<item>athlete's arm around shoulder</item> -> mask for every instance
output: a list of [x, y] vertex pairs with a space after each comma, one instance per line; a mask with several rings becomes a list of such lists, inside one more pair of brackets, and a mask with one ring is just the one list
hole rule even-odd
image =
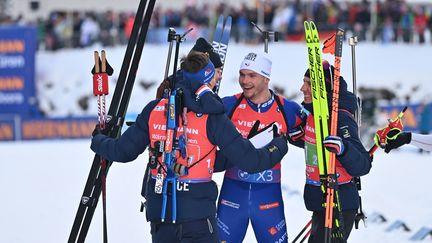
[[239, 97], [235, 96], [237, 95], [234, 95], [230, 96], [226, 96], [222, 98], [222, 101], [225, 108], [227, 114], [229, 114], [231, 112], [235, 105]]
[[256, 149], [248, 139], [243, 138], [232, 123], [225, 114], [221, 113], [222, 114], [213, 114], [209, 115], [207, 123], [207, 135], [211, 143], [219, 147], [219, 152], [229, 160], [229, 162], [243, 170], [250, 173], [254, 173], [272, 168], [277, 163], [281, 160], [288, 150], [286, 139], [281, 137], [273, 139], [268, 145], [260, 149]]
[[125, 162], [130, 162], [137, 158], [139, 154], [143, 153], [146, 148], [150, 143], [148, 121], [151, 112], [157, 104], [159, 100], [155, 100], [146, 105], [142, 112], [138, 116], [134, 124], [129, 127], [120, 137], [116, 139], [100, 134], [93, 137], [91, 145], [91, 149], [96, 153], [100, 155], [104, 158], [110, 161]]

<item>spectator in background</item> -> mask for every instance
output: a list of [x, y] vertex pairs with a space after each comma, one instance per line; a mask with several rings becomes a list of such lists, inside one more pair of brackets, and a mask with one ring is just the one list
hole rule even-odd
[[94, 13], [87, 13], [85, 18], [83, 22], [82, 23], [80, 31], [81, 31], [80, 39], [80, 43], [82, 47], [86, 47], [91, 45], [96, 41], [98, 37], [100, 32], [100, 28], [99, 24], [96, 20]]
[[[419, 128], [420, 134], [426, 135], [430, 133], [431, 127], [432, 116], [431, 115], [431, 109], [432, 103], [427, 104], [426, 102], [422, 102], [422, 103], [420, 106], [420, 115]], [[420, 152], [423, 152], [423, 149], [420, 148]]]

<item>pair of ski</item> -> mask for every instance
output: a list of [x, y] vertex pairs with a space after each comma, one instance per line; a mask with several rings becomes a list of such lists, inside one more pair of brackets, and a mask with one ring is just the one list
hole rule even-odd
[[[116, 86], [112, 98], [107, 115], [116, 121], [108, 136], [115, 138], [119, 136], [126, 112], [136, 76], [150, 21], [152, 15], [156, 0], [141, 0], [137, 10], [130, 38], [128, 43]], [[76, 242], [84, 242], [88, 232], [101, 192], [103, 179], [107, 174], [112, 161], [106, 161], [106, 167], [102, 169], [101, 159], [99, 155], [95, 155], [90, 171], [78, 208], [68, 241], [69, 243]], [[106, 229], [104, 225], [104, 242], [107, 242]]]
[[[325, 210], [324, 230], [325, 234], [324, 242], [329, 243], [336, 238], [343, 241], [344, 237], [343, 222], [339, 199], [336, 171], [336, 157], [335, 153], [330, 153], [323, 147], [323, 139], [330, 135], [337, 136], [338, 114], [340, 69], [344, 32], [342, 29], [338, 29], [335, 36], [333, 36], [324, 43], [323, 51], [328, 52], [335, 55], [334, 72], [332, 96], [330, 130], [329, 124], [330, 117], [327, 96], [327, 92], [325, 82], [325, 77], [322, 63], [320, 41], [318, 31], [315, 24], [311, 21], [305, 21], [304, 24], [310, 74], [311, 89], [314, 118], [317, 153], [317, 159], [320, 176], [321, 188], [326, 199], [324, 204]], [[295, 242], [306, 229], [310, 226], [310, 221], [294, 241]], [[301, 241], [302, 242], [310, 235], [310, 229]], [[335, 217], [334, 207], [337, 211], [337, 217]], [[333, 229], [333, 221], [335, 227]]]

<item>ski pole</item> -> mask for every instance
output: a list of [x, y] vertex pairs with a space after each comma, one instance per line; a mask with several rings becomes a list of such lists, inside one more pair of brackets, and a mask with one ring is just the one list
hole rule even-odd
[[251, 22], [252, 25], [258, 29], [258, 30], [262, 35], [264, 42], [264, 49], [265, 53], [268, 53], [268, 44], [270, 40], [271, 36], [273, 36], [275, 42], [278, 42], [279, 36], [279, 32], [275, 31], [276, 32], [270, 31], [264, 31], [260, 29], [258, 25], [253, 22]]
[[[352, 59], [352, 75], [353, 89], [353, 93], [355, 96], [357, 100], [358, 108], [355, 113], [355, 117], [357, 121], [358, 126], [360, 127], [361, 125], [361, 114], [362, 106], [360, 97], [358, 96], [356, 80], [356, 75], [355, 46], [356, 46], [358, 42], [358, 38], [357, 36], [353, 36], [348, 39], [348, 42], [351, 47]], [[359, 132], [360, 134], [360, 130], [359, 128]]]
[[[108, 75], [106, 72], [106, 55], [104, 49], [101, 52], [101, 60], [97, 51], [94, 52], [95, 66], [95, 73], [93, 76], [93, 93], [98, 99], [98, 116], [99, 126], [101, 130], [105, 129], [107, 120], [106, 113], [106, 95], [108, 95]], [[103, 223], [104, 237], [103, 242], [108, 243], [107, 228], [106, 199], [106, 188], [107, 162], [104, 158], [100, 157], [101, 176], [102, 190], [103, 214]], [[101, 68], [100, 65], [100, 61], [101, 63]]]
[[[333, 221], [336, 220], [336, 226], [340, 232], [344, 232], [344, 227], [343, 216], [341, 210], [338, 192], [338, 184], [336, 174], [336, 153], [330, 153], [327, 171], [327, 178], [325, 218], [325, 242], [331, 242], [333, 227]], [[335, 55], [334, 68], [334, 79], [332, 83], [332, 103], [331, 107], [332, 111], [331, 115], [330, 134], [332, 136], [337, 136], [338, 124], [339, 101], [340, 81], [340, 70], [342, 54], [342, 49], [344, 33], [343, 29], [338, 28], [335, 35], [331, 37], [324, 42], [323, 53], [329, 53]], [[333, 210], [336, 199], [338, 218], [334, 219]], [[331, 70], [330, 66], [328, 70]]]
[[[312, 220], [309, 220], [308, 222], [302, 229], [299, 233], [294, 239], [292, 242], [293, 243], [297, 242], [297, 241], [307, 229], [311, 226], [312, 222]], [[306, 233], [304, 237], [303, 237], [301, 242], [310, 234], [310, 230], [309, 229], [308, 233]]]
[[[356, 46], [358, 42], [358, 38], [357, 36], [353, 36], [348, 39], [349, 46], [350, 45], [351, 46], [352, 60], [352, 74], [353, 90], [353, 94], [355, 95], [357, 103], [358, 109], [356, 110], [354, 115], [357, 122], [358, 128], [359, 126], [358, 132], [359, 138], [360, 136], [361, 119], [362, 103], [360, 97], [359, 98], [357, 90], [356, 73], [356, 65], [355, 46]], [[360, 220], [364, 220], [363, 221], [366, 228], [366, 221], [367, 217], [366, 216], [363, 212], [362, 207], [361, 196], [359, 196], [359, 208], [357, 213], [355, 217], [355, 228], [358, 229], [358, 227]], [[361, 181], [360, 177], [354, 177], [354, 181], [357, 187], [357, 190], [360, 191], [361, 189]]]

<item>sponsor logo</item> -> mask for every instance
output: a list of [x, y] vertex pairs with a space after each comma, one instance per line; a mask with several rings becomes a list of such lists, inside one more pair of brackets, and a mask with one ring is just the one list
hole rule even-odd
[[97, 75], [97, 88], [99, 92], [102, 92], [103, 90], [103, 76], [101, 75]]
[[212, 73], [213, 70], [211, 68], [207, 68], [209, 69], [206, 69], [204, 73], [205, 77], [206, 77], [211, 73]]
[[343, 138], [347, 138], [351, 137], [348, 129], [348, 126], [344, 126], [339, 128], [342, 132], [342, 134]]
[[262, 210], [266, 210], [279, 207], [280, 206], [279, 202], [273, 202], [275, 203], [265, 204], [259, 205], [259, 209]]
[[[153, 124], [153, 129], [157, 130], [166, 131], [166, 125], [164, 124]], [[199, 134], [199, 130], [194, 128], [186, 128], [186, 132], [189, 134], [199, 135], [197, 134]], [[179, 132], [183, 132], [184, 131], [184, 127], [178, 127], [177, 131]]]
[[286, 232], [276, 241], [274, 242], [277, 243], [281, 243], [286, 241], [287, 237], [287, 232]]
[[23, 40], [16, 39], [12, 40], [1, 40], [0, 43], [0, 53], [23, 53], [25, 50], [25, 41]]
[[315, 131], [313, 127], [307, 126], [306, 127], [306, 131], [308, 131], [314, 133], [315, 133]]
[[278, 232], [278, 230], [274, 227], [272, 227], [268, 229], [269, 234], [272, 236], [276, 235]]
[[82, 200], [82, 204], [85, 205], [89, 202], [90, 198], [85, 196], [83, 196], [81, 202]]
[[255, 61], [255, 60], [257, 56], [257, 54], [255, 53], [249, 53], [245, 58], [245, 60], [248, 60]]
[[13, 69], [20, 68], [24, 68], [25, 66], [25, 58], [22, 56], [0, 56], [0, 68], [4, 68], [4, 69], [8, 68]]
[[10, 124], [0, 124], [0, 140], [12, 140], [14, 139], [14, 135], [13, 126]]
[[241, 104], [237, 107], [240, 109], [245, 109], [246, 108], [246, 104]]
[[284, 229], [285, 225], [286, 224], [284, 219], [283, 219], [274, 227], [276, 227], [278, 231], [280, 231]]
[[156, 111], [164, 111], [165, 110], [165, 106], [161, 105], [157, 106], [153, 109]]
[[262, 70], [261, 69], [261, 73], [262, 73], [267, 76], [271, 76], [270, 75], [269, 73]]
[[249, 175], [248, 172], [243, 171], [239, 170], [238, 173], [239, 178], [246, 179], [250, 176]]
[[240, 207], [240, 204], [236, 203], [223, 199], [221, 199], [221, 204], [223, 204], [223, 205], [237, 209], [241, 208]]
[[5, 90], [3, 91], [10, 90], [23, 90], [24, 88], [25, 83], [23, 78], [19, 77], [0, 77], [0, 90]]

